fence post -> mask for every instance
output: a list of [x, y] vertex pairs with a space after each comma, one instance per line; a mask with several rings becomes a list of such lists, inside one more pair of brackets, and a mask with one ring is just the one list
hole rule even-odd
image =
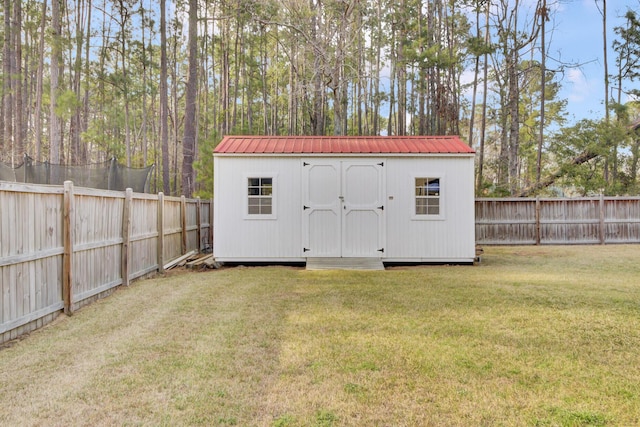
[[600, 230], [599, 236], [600, 244], [603, 245], [605, 244], [606, 233], [605, 232], [605, 203], [604, 194], [600, 194], [599, 205], [599, 232]]
[[185, 195], [181, 196], [181, 202], [180, 206], [181, 206], [180, 212], [181, 218], [181, 237], [182, 249], [181, 254], [186, 254], [187, 250], [187, 232], [186, 209], [186, 198]]
[[535, 204], [535, 219], [536, 225], [535, 223], [536, 231], [536, 245], [540, 245], [541, 243], [541, 221], [540, 217], [541, 205], [539, 197], [536, 197]]
[[164, 208], [164, 195], [161, 191], [158, 195], [158, 219], [157, 228], [158, 232], [157, 247], [157, 255], [158, 269], [159, 273], [164, 273]]
[[72, 294], [73, 290], [73, 276], [72, 272], [73, 266], [73, 247], [75, 222], [73, 181], [64, 181], [63, 211], [63, 263], [62, 290], [64, 309], [65, 314], [70, 315], [74, 314], [72, 304], [73, 298]]
[[209, 240], [212, 253], [213, 253], [214, 241], [214, 199], [212, 198], [210, 199], [209, 210]]
[[196, 203], [196, 222], [197, 226], [196, 233], [197, 242], [197, 246], [196, 251], [200, 252], [202, 248], [201, 241], [201, 230], [202, 226], [201, 215], [201, 199], [197, 196]]
[[129, 274], [131, 254], [130, 247], [131, 240], [132, 222], [131, 218], [132, 212], [132, 198], [133, 192], [131, 188], [127, 188], [125, 191], [125, 195], [123, 213], [123, 228], [122, 233], [123, 237], [123, 241], [121, 257], [121, 269], [123, 284], [128, 287], [130, 283]]

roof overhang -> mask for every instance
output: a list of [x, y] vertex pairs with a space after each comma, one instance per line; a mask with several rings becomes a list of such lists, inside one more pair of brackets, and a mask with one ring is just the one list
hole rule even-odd
[[402, 157], [447, 156], [473, 156], [476, 152], [457, 136], [358, 136], [250, 136], [225, 136], [214, 151], [214, 155], [219, 156], [283, 156], [323, 156], [367, 157], [394, 156]]

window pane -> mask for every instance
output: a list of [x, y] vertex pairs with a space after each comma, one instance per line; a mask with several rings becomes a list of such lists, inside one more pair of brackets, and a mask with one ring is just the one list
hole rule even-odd
[[439, 198], [430, 198], [428, 199], [427, 200], [427, 204], [428, 208], [427, 213], [430, 215], [439, 215], [439, 207], [440, 203], [439, 202]]
[[431, 196], [438, 196], [440, 192], [440, 186], [439, 179], [430, 179], [428, 183], [428, 192], [427, 194]]
[[248, 186], [251, 187], [259, 187], [260, 185], [260, 178], [248, 178]]
[[427, 182], [427, 178], [416, 178], [415, 181], [415, 195], [418, 196], [426, 195]]
[[271, 198], [264, 198], [262, 199], [261, 200], [261, 214], [272, 214]]

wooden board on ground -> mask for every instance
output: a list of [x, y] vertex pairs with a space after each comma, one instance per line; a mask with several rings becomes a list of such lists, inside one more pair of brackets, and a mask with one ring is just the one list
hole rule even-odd
[[173, 268], [177, 266], [181, 266], [191, 259], [196, 255], [197, 255], [197, 251], [193, 250], [171, 261], [164, 265], [164, 269], [167, 270]]

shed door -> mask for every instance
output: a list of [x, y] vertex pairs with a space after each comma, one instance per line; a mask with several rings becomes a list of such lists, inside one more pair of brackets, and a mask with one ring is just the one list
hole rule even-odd
[[313, 257], [382, 257], [384, 253], [384, 219], [384, 161], [370, 161], [310, 160], [303, 162], [303, 230], [305, 239], [303, 243], [305, 255]]

